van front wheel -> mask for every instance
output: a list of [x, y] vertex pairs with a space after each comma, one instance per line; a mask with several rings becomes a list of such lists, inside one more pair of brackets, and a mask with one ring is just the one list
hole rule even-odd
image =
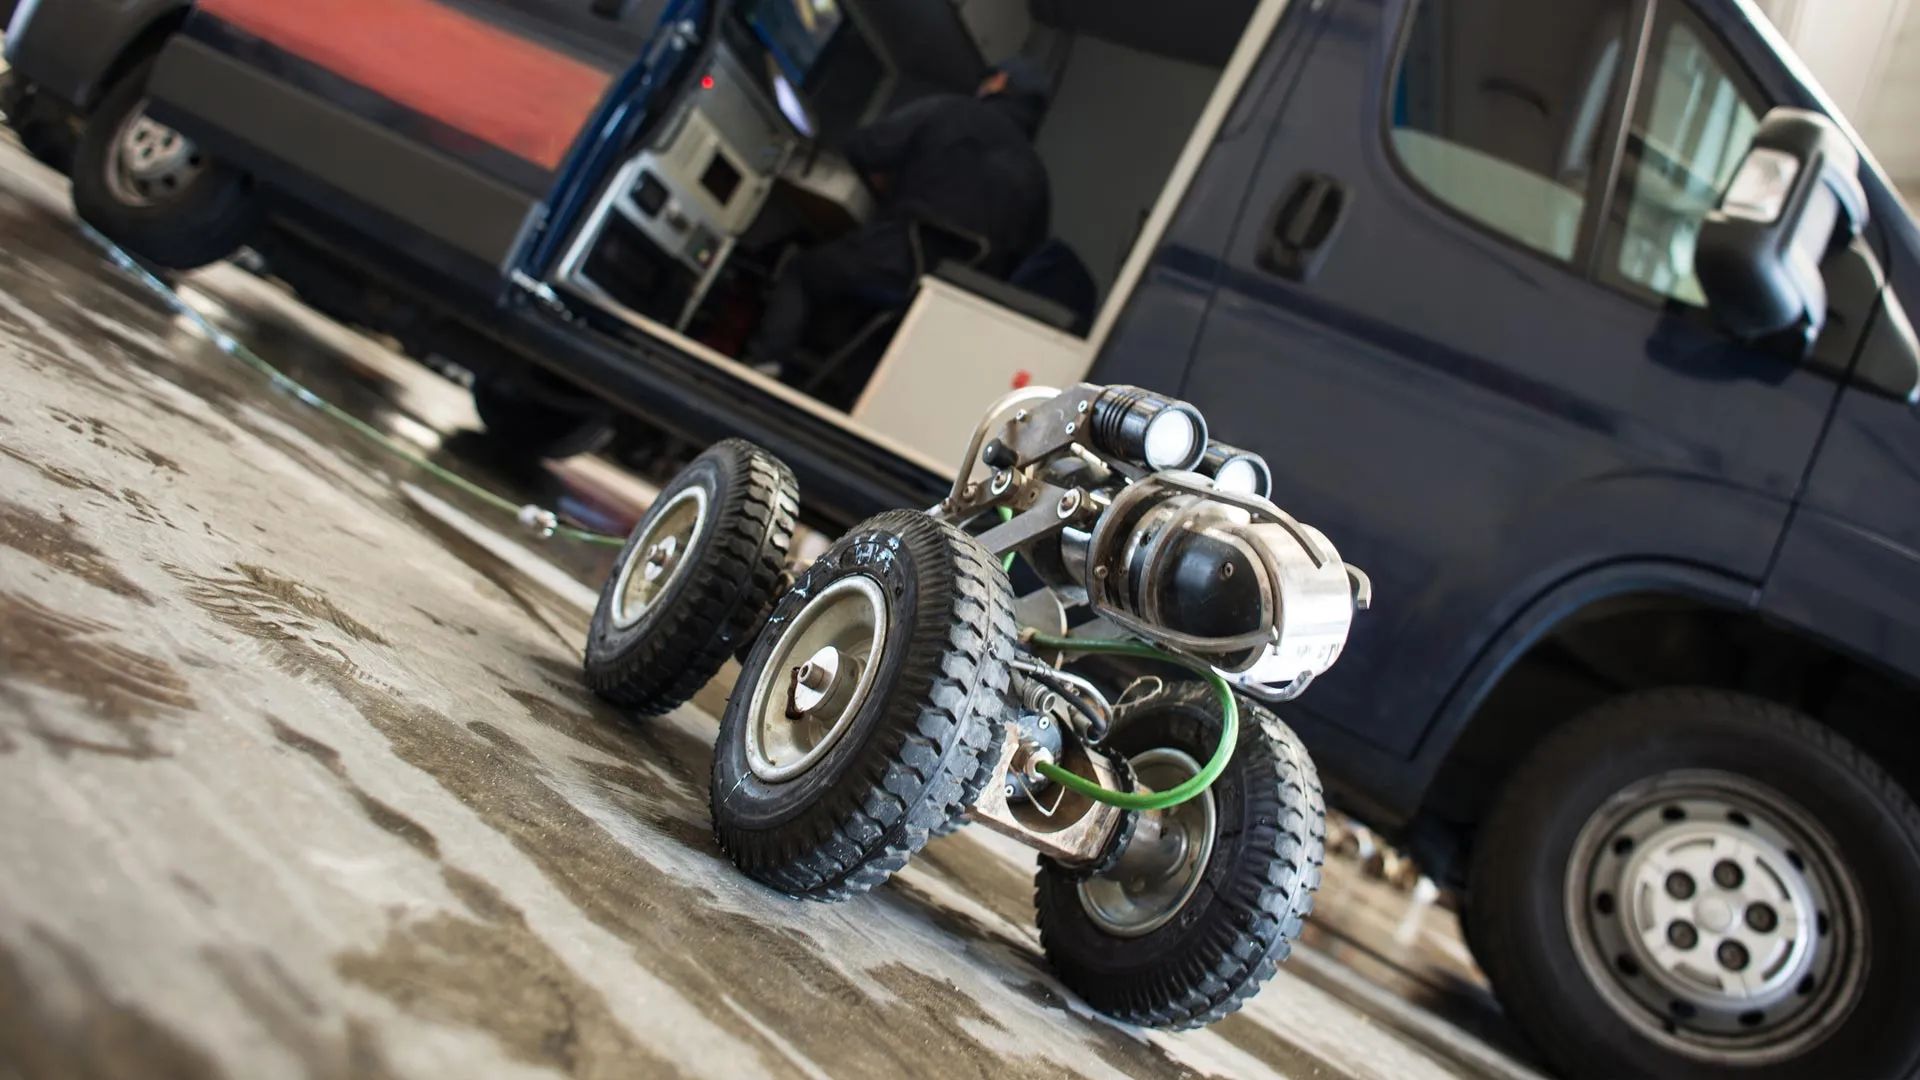
[[1920, 1029], [1911, 1023], [1911, 1004], [1920, 994], [1920, 921], [1920, 807], [1880, 765], [1829, 727], [1789, 708], [1731, 692], [1665, 690], [1625, 696], [1604, 704], [1550, 735], [1517, 770], [1477, 838], [1470, 880], [1469, 937], [1505, 1008], [1546, 1055], [1570, 1076], [1677, 1075], [1731, 1078], [1912, 1075], [1920, 1059]]
[[221, 260], [249, 241], [258, 219], [258, 207], [247, 177], [204, 153], [190, 138], [148, 117], [147, 86], [152, 60], [127, 72], [86, 120], [74, 156], [72, 175], [74, 206], [79, 217], [132, 254], [163, 268], [188, 270]]

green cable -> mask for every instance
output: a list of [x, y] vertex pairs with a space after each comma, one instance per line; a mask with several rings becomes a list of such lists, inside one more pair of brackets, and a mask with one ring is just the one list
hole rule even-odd
[[1223, 709], [1221, 739], [1211, 758], [1196, 775], [1168, 790], [1144, 794], [1114, 791], [1051, 762], [1038, 765], [1040, 774], [1098, 802], [1133, 811], [1163, 810], [1187, 801], [1204, 792], [1219, 777], [1229, 763], [1238, 737], [1238, 707], [1230, 685], [1209, 666], [1143, 643], [1048, 635], [1029, 631], [1031, 644], [1053, 650], [1120, 655], [1178, 664], [1200, 675], [1214, 690]]
[[[1011, 572], [1015, 556], [1014, 552], [1010, 551], [1003, 557], [1002, 564], [1003, 572]], [[1003, 506], [998, 508], [998, 512], [1000, 519], [1003, 523], [1012, 519], [1014, 514], [1011, 508]]]
[[[235, 357], [305, 404], [346, 425], [381, 448], [495, 508], [520, 517], [523, 507], [428, 459], [323, 398], [252, 351], [248, 346], [213, 326], [207, 318], [180, 298], [176, 292], [91, 227], [81, 226], [105, 250], [117, 265], [141, 278], [144, 284], [190, 321], [203, 336], [228, 355]], [[627, 539], [555, 523], [550, 533], [569, 540], [622, 547]]]

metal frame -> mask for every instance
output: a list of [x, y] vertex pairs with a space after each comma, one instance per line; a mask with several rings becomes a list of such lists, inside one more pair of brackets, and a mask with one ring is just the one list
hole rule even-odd
[[[1077, 590], [1093, 612], [1115, 628], [1212, 666], [1245, 693], [1268, 700], [1290, 700], [1339, 656], [1354, 611], [1371, 605], [1371, 584], [1365, 574], [1346, 565], [1326, 537], [1258, 496], [1222, 490], [1198, 473], [1154, 469], [1111, 452], [1119, 418], [1141, 400], [1135, 390], [1082, 383], [1062, 390], [1031, 386], [1002, 395], [975, 426], [947, 497], [930, 510], [936, 518], [963, 525], [992, 510], [1011, 515], [975, 538], [996, 557], [1057, 541], [1060, 558], [1034, 563], [1058, 595]], [[1261, 629], [1220, 638], [1189, 634], [1156, 623], [1154, 611], [1133, 611], [1119, 590], [1122, 579], [1149, 581], [1161, 572], [1169, 538], [1198, 527], [1227, 529], [1252, 561], [1264, 602]], [[1023, 729], [1023, 706], [1009, 706], [1003, 752], [971, 812], [972, 818], [1066, 863], [1095, 863], [1108, 855], [1129, 816], [1109, 806], [1062, 792], [1051, 810], [1041, 807], [1032, 785], [1040, 779], [1035, 762], [1056, 758]], [[1078, 774], [1109, 788], [1121, 772], [1094, 745], [1104, 736], [1105, 707], [1063, 711], [1056, 693], [1048, 710], [1071, 743], [1060, 759]], [[1015, 658], [1016, 676], [1032, 680], [1057, 671], [1040, 659]], [[1071, 487], [1049, 478], [1048, 467], [1071, 459], [1085, 465]], [[1269, 682], [1273, 659], [1305, 667], [1284, 672], [1285, 683]], [[1145, 811], [1136, 822], [1151, 836], [1159, 819]], [[973, 463], [991, 460], [985, 479], [971, 479]], [[1190, 410], [1186, 404], [1162, 400], [1156, 408]], [[1085, 549], [1070, 569], [1067, 548]], [[1051, 820], [1062, 811], [1074, 815], [1064, 823]]]

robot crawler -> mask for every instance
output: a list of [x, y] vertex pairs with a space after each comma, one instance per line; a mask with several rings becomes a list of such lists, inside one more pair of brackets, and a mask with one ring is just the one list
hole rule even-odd
[[[634, 714], [657, 715], [684, 703], [735, 654], [743, 667], [719, 727], [710, 798], [717, 841], [744, 873], [793, 897], [834, 901], [874, 888], [938, 834], [975, 822], [1038, 850], [1037, 913], [1043, 949], [1066, 985], [1094, 1007], [1125, 1022], [1161, 1027], [1203, 1026], [1239, 1008], [1286, 956], [1319, 885], [1325, 807], [1314, 767], [1301, 741], [1262, 704], [1291, 699], [1336, 661], [1370, 587], [1322, 535], [1268, 502], [1269, 472], [1259, 457], [1210, 441], [1195, 407], [1127, 386], [1018, 389], [995, 404], [972, 435], [950, 494], [930, 511], [896, 510], [865, 520], [804, 569], [787, 565], [798, 491], [783, 463], [739, 439], [718, 443], [679, 473], [636, 528], [600, 598], [586, 653], [586, 679], [597, 692]], [[1045, 586], [1016, 600], [1006, 571], [1017, 553]], [[1102, 685], [1069, 658], [1085, 658], [1127, 673]]]

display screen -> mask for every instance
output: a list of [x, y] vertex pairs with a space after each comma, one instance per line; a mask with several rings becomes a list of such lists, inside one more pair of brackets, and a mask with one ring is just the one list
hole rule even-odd
[[816, 62], [844, 21], [838, 0], [742, 0], [737, 10], [771, 53], [789, 81], [799, 87], [807, 87]]
[[701, 184], [715, 199], [723, 207], [730, 202], [742, 178], [740, 172], [720, 154], [716, 153], [701, 178]]

